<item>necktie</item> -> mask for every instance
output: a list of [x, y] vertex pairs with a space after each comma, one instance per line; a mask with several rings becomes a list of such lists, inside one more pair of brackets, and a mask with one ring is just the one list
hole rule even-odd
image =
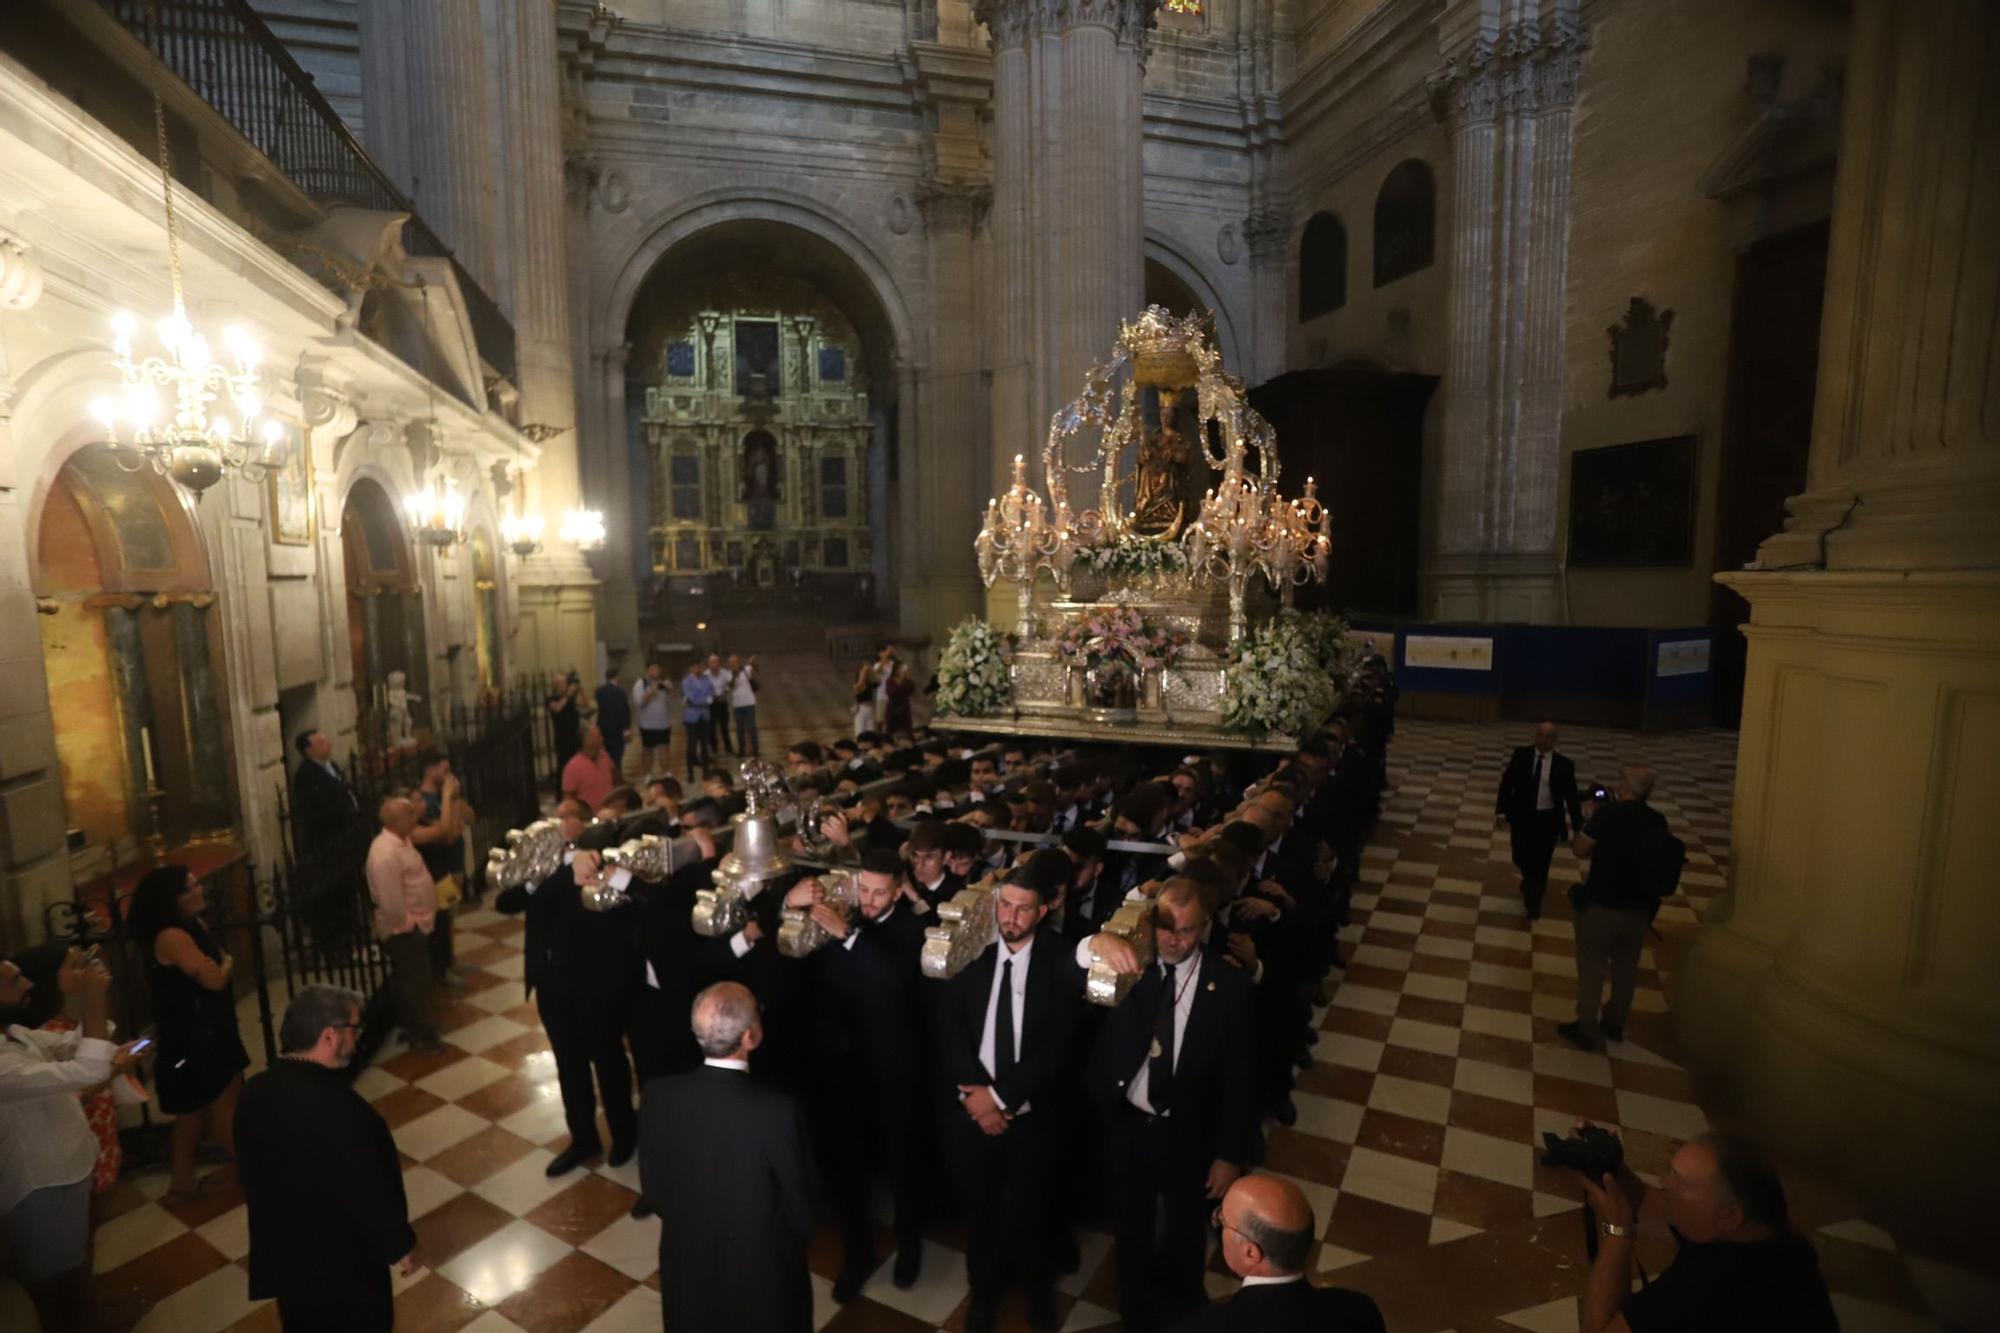
[[1002, 963], [1000, 988], [996, 1001], [994, 1052], [994, 1076], [996, 1080], [1006, 1077], [1016, 1065], [1016, 1045], [1013, 1006], [1012, 962], [1009, 958]]
[[1153, 1041], [1149, 1052], [1149, 1077], [1148, 1098], [1156, 1112], [1165, 1113], [1171, 1105], [1174, 1055], [1174, 1024], [1177, 996], [1175, 981], [1177, 967], [1173, 964], [1163, 962], [1163, 985], [1156, 1010]]

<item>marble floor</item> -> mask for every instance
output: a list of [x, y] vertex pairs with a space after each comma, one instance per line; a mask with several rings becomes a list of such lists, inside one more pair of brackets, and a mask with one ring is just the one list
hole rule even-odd
[[[1720, 732], [1654, 737], [1573, 727], [1563, 739], [1585, 781], [1611, 776], [1619, 758], [1646, 757], [1662, 772], [1658, 802], [1690, 847], [1684, 892], [1661, 911], [1664, 940], [1647, 954], [1628, 1039], [1603, 1056], [1575, 1052], [1554, 1034], [1573, 1003], [1572, 935], [1560, 891], [1577, 869], [1560, 851], [1548, 917], [1529, 928], [1521, 918], [1505, 844], [1490, 816], [1493, 783], [1518, 729], [1405, 722], [1391, 758], [1392, 794], [1367, 852], [1354, 922], [1344, 933], [1350, 963], [1321, 1012], [1316, 1064], [1301, 1076], [1296, 1126], [1272, 1129], [1266, 1169], [1295, 1178], [1315, 1206], [1321, 1238], [1308, 1261], [1315, 1280], [1364, 1288], [1381, 1303], [1392, 1331], [1571, 1330], [1585, 1269], [1578, 1188], [1567, 1174], [1537, 1164], [1537, 1134], [1584, 1116], [1621, 1126], [1636, 1167], [1657, 1173], [1678, 1141], [1709, 1124], [1690, 1076], [1670, 1058], [1670, 960], [1725, 877], [1734, 737]], [[521, 986], [521, 922], [476, 910], [460, 921], [469, 992], [443, 1006], [447, 1049], [431, 1056], [390, 1049], [358, 1082], [395, 1132], [423, 1267], [398, 1285], [398, 1327], [476, 1333], [658, 1330], [654, 1222], [628, 1219], [636, 1172], [602, 1167], [547, 1181], [541, 1169], [565, 1139], [551, 1055]], [[104, 1196], [95, 1257], [99, 1329], [184, 1333], [276, 1329], [275, 1309], [247, 1301], [245, 1209], [226, 1179], [197, 1203], [165, 1206], [163, 1176], [141, 1173]], [[1851, 1196], [1806, 1177], [1790, 1179], [1794, 1216], [1816, 1243], [1848, 1333], [1994, 1326], [2000, 1283], [1905, 1254]], [[889, 1283], [887, 1258], [859, 1301], [837, 1307], [829, 1296], [839, 1252], [826, 1228], [811, 1251], [817, 1327], [829, 1331], [963, 1329], [965, 1288], [957, 1233], [941, 1227], [927, 1240], [923, 1279], [907, 1292]], [[1108, 1237], [1086, 1233], [1081, 1271], [1061, 1283], [1064, 1329], [1116, 1327]], [[825, 728], [837, 731], [845, 689], [837, 678], [802, 709], [784, 701], [793, 692], [775, 672], [765, 696], [773, 723], [798, 727], [826, 700]], [[1217, 1270], [1208, 1285], [1221, 1296], [1235, 1281]]]

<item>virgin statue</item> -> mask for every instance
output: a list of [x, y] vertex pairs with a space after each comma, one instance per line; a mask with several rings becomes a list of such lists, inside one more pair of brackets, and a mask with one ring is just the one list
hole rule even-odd
[[1145, 433], [1138, 453], [1134, 509], [1131, 525], [1135, 531], [1171, 537], [1179, 528], [1184, 516], [1182, 479], [1193, 456], [1188, 441], [1179, 433], [1170, 413], [1163, 413], [1161, 426]]

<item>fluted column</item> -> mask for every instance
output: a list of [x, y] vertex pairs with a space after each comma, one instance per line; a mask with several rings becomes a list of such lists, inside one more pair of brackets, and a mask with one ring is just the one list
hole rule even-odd
[[1436, 547], [1427, 567], [1425, 602], [1433, 615], [1450, 618], [1545, 620], [1554, 617], [1567, 241], [1571, 192], [1571, 113], [1587, 35], [1565, 21], [1542, 27], [1529, 22], [1474, 39], [1454, 55], [1430, 86], [1452, 133], [1450, 341]]
[[[994, 179], [990, 229], [991, 287], [995, 295], [986, 312], [990, 321], [992, 432], [996, 455], [1022, 449], [1036, 431], [1034, 314], [1042, 286], [1034, 281], [1031, 258], [1034, 151], [1027, 37], [1030, 24], [1028, 4], [1015, 2], [990, 4], [978, 17], [988, 25], [993, 55], [992, 155]], [[1004, 489], [1006, 482], [996, 469], [989, 474], [994, 488]]]
[[2000, 467], [1999, 182], [1980, 150], [2000, 132], [2000, 12], [1982, 0], [1859, 0], [1853, 9], [1807, 492], [1789, 502], [1787, 529], [1763, 544], [1758, 567], [1717, 576], [1752, 604], [1727, 923], [1705, 931], [1685, 961], [1674, 1009], [1687, 1059], [1731, 1076], [1744, 1111], [1791, 1152], [1830, 1164], [1865, 1190], [1871, 1210], [1906, 1245], [1985, 1255], [2000, 1238], [1989, 1191], [2000, 1170], [2000, 904], [1994, 888], [2000, 850]]
[[1244, 218], [1243, 236], [1251, 271], [1252, 295], [1251, 363], [1240, 371], [1248, 383], [1260, 383], [1284, 371], [1286, 351], [1286, 333], [1289, 322], [1288, 266], [1292, 229], [1288, 212], [1275, 207], [1255, 209]]
[[[533, 631], [523, 639], [522, 665], [530, 671], [591, 664], [599, 635], [596, 582], [581, 553], [558, 538], [565, 513], [578, 506], [605, 509], [607, 526], [624, 539], [629, 525], [608, 494], [587, 503], [581, 488], [580, 452], [586, 445], [580, 420], [569, 287], [568, 188], [561, 135], [562, 107], [554, 0], [523, 0], [500, 8], [506, 156], [502, 200], [511, 224], [507, 269], [516, 337], [520, 418], [525, 431], [537, 439], [542, 453], [527, 477], [526, 503], [544, 522], [544, 549], [521, 565], [515, 582], [521, 591], [523, 623]], [[623, 407], [601, 425], [608, 441], [623, 438]]]
[[920, 378], [913, 366], [900, 386], [922, 401], [919, 415], [914, 398], [899, 398], [899, 432], [905, 440], [928, 439], [930, 450], [904, 449], [901, 487], [911, 502], [905, 509], [898, 553], [904, 631], [940, 637], [979, 602], [970, 536], [979, 527], [982, 490], [967, 480], [988, 474], [981, 409], [977, 291], [973, 241], [991, 205], [992, 190], [976, 183], [932, 181], [918, 194], [919, 206], [929, 240], [934, 311], [929, 362]]
[[[407, 187], [423, 219], [440, 235], [469, 273], [490, 293], [495, 287], [494, 196], [491, 166], [492, 152], [487, 115], [486, 58], [478, 0], [427, 0], [423, 4], [399, 5], [390, 0], [364, 0], [371, 6], [386, 6], [400, 11], [400, 24], [365, 24], [364, 36], [380, 35], [401, 42], [407, 115]], [[372, 55], [364, 61], [364, 72], [374, 64]]]

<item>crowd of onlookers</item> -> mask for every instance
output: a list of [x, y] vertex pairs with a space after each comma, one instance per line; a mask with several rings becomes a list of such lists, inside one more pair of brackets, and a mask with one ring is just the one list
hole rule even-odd
[[642, 778], [671, 773], [670, 752], [677, 727], [681, 734], [686, 773], [690, 778], [723, 755], [750, 757], [758, 754], [757, 695], [760, 684], [756, 656], [710, 654], [689, 658], [677, 682], [669, 678], [665, 664], [657, 659], [646, 664], [639, 678], [627, 687], [620, 666], [608, 668], [604, 681], [586, 696], [580, 674], [574, 669], [555, 679], [545, 702], [552, 729], [556, 765], [563, 794], [579, 796], [594, 807], [609, 789], [625, 779], [625, 756], [636, 742]]

